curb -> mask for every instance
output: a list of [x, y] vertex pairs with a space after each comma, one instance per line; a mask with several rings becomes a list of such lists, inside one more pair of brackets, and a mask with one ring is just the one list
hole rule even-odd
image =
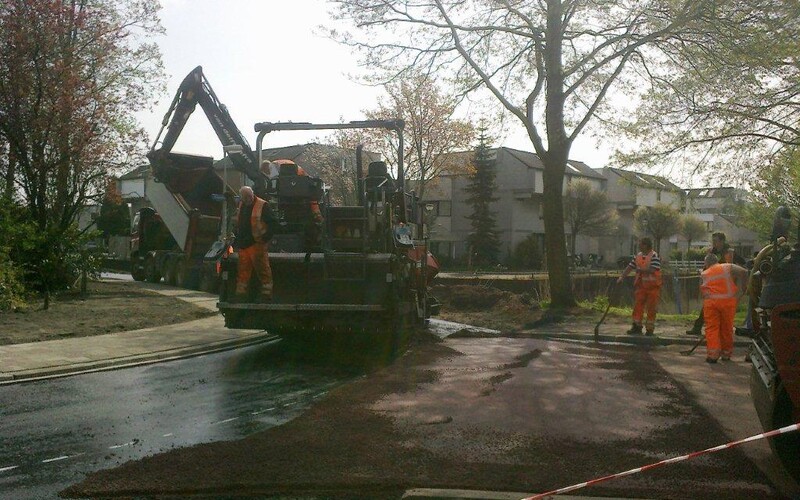
[[[652, 337], [643, 336], [613, 335], [606, 335], [600, 334], [597, 338], [599, 342], [609, 342], [641, 346], [663, 346], [678, 345], [693, 346], [699, 342], [702, 338], [693, 336], [684, 338], [676, 337], [661, 337], [657, 335]], [[550, 331], [525, 331], [524, 334], [533, 337], [538, 337], [555, 340], [567, 340], [594, 341], [595, 336], [591, 335]], [[750, 345], [751, 339], [738, 339], [734, 341], [734, 347], [746, 347]]]
[[279, 341], [279, 336], [270, 334], [265, 331], [261, 331], [256, 333], [238, 338], [151, 352], [136, 355], [85, 362], [9, 373], [0, 373], [0, 386], [33, 381], [66, 377], [75, 375], [133, 367], [188, 358], [271, 342]]
[[[414, 488], [405, 491], [402, 500], [517, 500], [535, 495], [531, 493], [513, 492], [453, 489], [419, 488]], [[598, 497], [582, 496], [559, 495], [545, 497], [555, 500], [587, 500]], [[604, 500], [623, 500], [617, 498], [603, 497]]]

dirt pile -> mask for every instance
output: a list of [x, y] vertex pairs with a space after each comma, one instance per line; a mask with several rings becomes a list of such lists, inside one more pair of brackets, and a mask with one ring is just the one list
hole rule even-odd
[[458, 285], [452, 286], [438, 285], [433, 287], [433, 293], [443, 304], [441, 315], [442, 319], [502, 330], [514, 330], [525, 324], [538, 319], [542, 313], [540, 304], [528, 294], [518, 294], [483, 285]]

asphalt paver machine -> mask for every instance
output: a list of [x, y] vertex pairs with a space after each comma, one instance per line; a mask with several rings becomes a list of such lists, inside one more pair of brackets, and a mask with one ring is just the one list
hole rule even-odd
[[[384, 351], [395, 354], [406, 342], [412, 327], [438, 312], [439, 303], [428, 293], [429, 282], [438, 271], [438, 264], [427, 248], [423, 235], [423, 210], [413, 191], [407, 191], [401, 153], [396, 177], [391, 176], [384, 162], [371, 162], [364, 171], [360, 146], [356, 151], [356, 180], [358, 205], [334, 207], [321, 180], [288, 170], [268, 179], [265, 194], [279, 221], [269, 245], [269, 256], [273, 277], [273, 296], [270, 302], [259, 301], [257, 293], [242, 301], [235, 297], [238, 258], [234, 251], [222, 261], [222, 284], [218, 306], [228, 327], [265, 329], [280, 335], [289, 342], [311, 347], [334, 344], [346, 345], [348, 349], [381, 346]], [[383, 129], [396, 135], [399, 152], [403, 147], [403, 120], [371, 120], [336, 124], [286, 123], [256, 123], [258, 162], [263, 165], [262, 145], [266, 135], [274, 132], [349, 129]], [[320, 208], [322, 222], [313, 227], [311, 208], [316, 203]]]

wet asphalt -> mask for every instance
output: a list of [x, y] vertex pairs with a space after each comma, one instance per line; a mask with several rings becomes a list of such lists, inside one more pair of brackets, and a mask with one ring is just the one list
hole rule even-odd
[[[318, 360], [292, 359], [278, 342], [161, 364], [0, 387], [0, 499], [54, 498], [66, 487], [81, 482], [87, 474], [176, 449], [212, 442], [232, 441], [261, 433], [302, 415], [310, 407], [337, 386], [365, 377], [359, 370], [328, 366]], [[529, 428], [531, 435], [564, 435], [565, 428], [581, 434], [571, 437], [581, 449], [579, 462], [586, 463], [587, 447], [597, 435], [610, 435], [638, 450], [648, 429], [658, 437], [665, 428], [688, 428], [685, 436], [658, 445], [645, 453], [674, 455], [727, 441], [726, 435], [666, 374], [656, 375], [648, 355], [630, 366], [629, 355], [585, 345], [524, 340], [467, 338], [448, 341], [448, 345], [463, 352], [457, 361], [449, 361], [441, 367], [440, 383], [460, 374], [472, 374], [476, 366], [485, 366], [462, 382], [481, 403], [462, 415], [463, 398], [448, 411], [450, 426], [463, 421], [472, 429], [480, 425], [482, 411], [487, 423], [498, 424], [495, 412], [505, 399], [493, 402], [493, 398], [512, 390], [511, 400], [535, 405], [510, 412], [519, 427]], [[720, 490], [739, 498], [755, 494], [772, 497], [776, 494], [765, 477], [744, 472], [753, 467], [743, 456], [721, 467]], [[444, 393], [430, 394], [437, 407], [425, 414], [425, 392], [412, 391], [414, 412], [408, 419], [422, 420], [426, 430], [441, 412], [440, 403], [463, 392], [450, 387]], [[380, 399], [397, 419], [409, 405], [384, 396]], [[432, 332], [443, 338], [466, 325], [440, 324]], [[576, 478], [585, 480], [588, 473], [582, 469], [553, 483], [563, 485]], [[447, 435], [438, 440], [427, 437], [425, 446], [445, 446], [453, 454]], [[570, 398], [567, 394], [583, 390], [593, 398]], [[606, 445], [599, 446], [595, 456], [608, 456]], [[644, 464], [646, 457], [639, 457], [624, 467]], [[645, 497], [657, 490], [642, 488], [637, 496]], [[601, 380], [602, 391], [589, 382]], [[538, 398], [525, 397], [533, 388]], [[626, 435], [624, 430], [636, 429], [633, 435]], [[638, 385], [636, 392], [624, 383]], [[676, 491], [672, 482], [665, 491]], [[595, 366], [593, 373], [585, 373], [589, 366]], [[385, 449], [389, 442], [374, 448]], [[703, 442], [693, 443], [699, 435]]]
[[296, 417], [335, 386], [358, 376], [355, 372], [332, 368], [319, 368], [305, 362], [285, 358], [280, 342], [155, 365], [0, 387], [0, 499], [56, 498], [58, 491], [82, 479], [88, 473], [173, 449], [209, 442], [238, 439], [281, 424]]

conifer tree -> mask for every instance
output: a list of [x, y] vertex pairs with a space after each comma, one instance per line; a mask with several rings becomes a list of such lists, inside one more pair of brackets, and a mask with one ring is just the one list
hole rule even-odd
[[495, 161], [488, 144], [489, 140], [485, 134], [485, 130], [481, 130], [478, 145], [474, 153], [474, 163], [475, 170], [465, 191], [469, 194], [466, 201], [472, 208], [472, 214], [467, 217], [471, 222], [472, 230], [467, 240], [471, 264], [475, 266], [485, 266], [497, 263], [500, 244], [496, 221], [496, 213], [491, 210], [491, 204], [499, 199], [494, 195], [497, 188], [495, 180]]

